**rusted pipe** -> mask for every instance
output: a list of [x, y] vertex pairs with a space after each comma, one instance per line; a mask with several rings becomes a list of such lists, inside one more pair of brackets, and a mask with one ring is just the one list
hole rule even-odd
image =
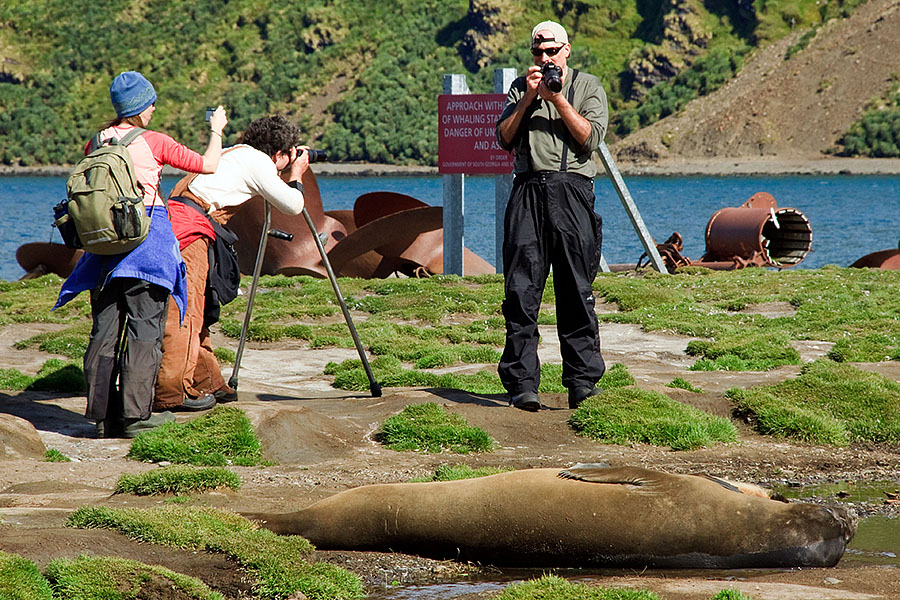
[[713, 214], [706, 227], [706, 253], [699, 262], [727, 262], [732, 261], [745, 262], [747, 266], [770, 266], [780, 268], [788, 268], [799, 264], [811, 250], [812, 228], [807, 218], [798, 210], [791, 208], [778, 208], [770, 194], [760, 193], [755, 195], [740, 207], [723, 208]]

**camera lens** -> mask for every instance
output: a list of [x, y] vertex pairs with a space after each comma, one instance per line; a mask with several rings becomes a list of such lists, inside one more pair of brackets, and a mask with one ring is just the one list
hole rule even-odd
[[309, 163], [321, 162], [327, 160], [327, 155], [326, 151], [310, 149], [308, 150], [309, 158]]
[[562, 85], [562, 69], [558, 66], [551, 62], [547, 62], [543, 64], [541, 71], [544, 83], [552, 92], [557, 93], [561, 91]]

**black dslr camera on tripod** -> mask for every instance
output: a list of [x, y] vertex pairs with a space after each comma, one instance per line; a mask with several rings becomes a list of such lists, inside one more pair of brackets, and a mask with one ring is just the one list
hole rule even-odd
[[[309, 157], [308, 161], [310, 164], [318, 162], [324, 162], [328, 160], [326, 151], [322, 150], [308, 149]], [[298, 156], [303, 151], [298, 148]]]

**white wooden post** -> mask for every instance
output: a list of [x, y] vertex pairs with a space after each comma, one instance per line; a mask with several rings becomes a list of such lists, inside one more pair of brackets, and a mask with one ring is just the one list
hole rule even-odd
[[[443, 182], [443, 273], [463, 275], [464, 219], [464, 174], [444, 174]], [[444, 75], [443, 84], [443, 93], [448, 94], [470, 94], [465, 75], [459, 74]]]
[[[494, 180], [495, 194], [495, 264], [497, 273], [503, 273], [503, 258], [502, 251], [504, 239], [504, 224], [505, 210], [512, 187], [513, 177], [511, 173], [496, 175]], [[494, 92], [506, 94], [517, 74], [516, 69], [512, 68], [503, 68], [494, 70]]]

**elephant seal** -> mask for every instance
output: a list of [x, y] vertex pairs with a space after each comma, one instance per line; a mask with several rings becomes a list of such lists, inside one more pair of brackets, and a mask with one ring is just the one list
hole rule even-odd
[[580, 464], [562, 471], [550, 468], [514, 471], [480, 478], [446, 482], [369, 485], [342, 492], [296, 512], [271, 515], [245, 515], [277, 533], [303, 535], [319, 549], [393, 551], [504, 566], [552, 567], [759, 568], [766, 567], [835, 566], [855, 530], [855, 520], [844, 508], [829, 508], [806, 503], [785, 503], [743, 493], [714, 479], [691, 475], [675, 475], [634, 467], [611, 467]]

